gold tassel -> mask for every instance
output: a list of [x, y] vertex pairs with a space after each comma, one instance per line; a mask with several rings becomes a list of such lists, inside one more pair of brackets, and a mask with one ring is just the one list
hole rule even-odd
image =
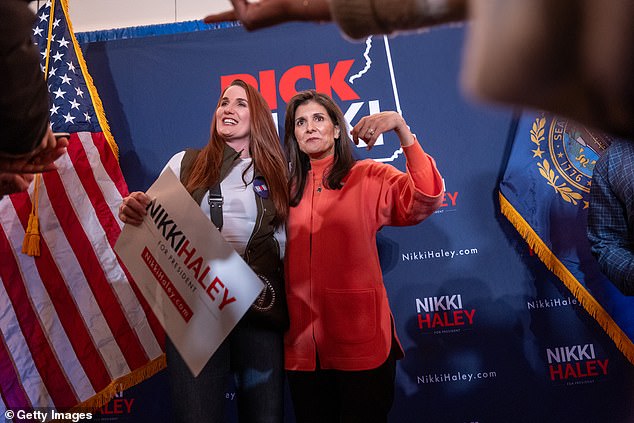
[[[35, 257], [40, 257], [40, 237], [38, 216], [39, 185], [41, 176], [40, 174], [36, 174], [35, 176], [32, 207], [25, 236], [22, 247], [22, 253]], [[55, 7], [55, 0], [53, 0], [51, 5], [47, 39], [46, 56], [44, 71], [44, 79], [48, 80], [48, 72], [52, 39], [53, 23]]]
[[22, 253], [35, 257], [40, 256], [40, 238], [38, 214], [39, 192], [39, 186], [41, 175], [36, 173], [35, 178], [33, 196], [33, 201], [26, 232], [23, 242], [22, 249]]

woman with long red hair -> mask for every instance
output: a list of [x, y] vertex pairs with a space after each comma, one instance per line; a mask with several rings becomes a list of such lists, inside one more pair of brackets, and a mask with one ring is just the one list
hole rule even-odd
[[[283, 421], [283, 392], [284, 380], [283, 357], [283, 334], [288, 326], [288, 314], [285, 300], [282, 261], [286, 240], [284, 226], [288, 213], [287, 167], [269, 106], [256, 89], [241, 80], [235, 80], [222, 92], [212, 119], [209, 142], [200, 150], [188, 150], [175, 154], [167, 164], [181, 180], [187, 190], [220, 230], [223, 236], [261, 278], [266, 287], [250, 309], [228, 336], [197, 377], [193, 377], [183, 359], [170, 341], [166, 339], [166, 354], [172, 395], [173, 421], [194, 423], [222, 421], [228, 375], [234, 377], [237, 393], [238, 415], [241, 423], [250, 422], [275, 423]], [[143, 192], [133, 192], [122, 201], [119, 218], [126, 224], [141, 225], [151, 198]]]

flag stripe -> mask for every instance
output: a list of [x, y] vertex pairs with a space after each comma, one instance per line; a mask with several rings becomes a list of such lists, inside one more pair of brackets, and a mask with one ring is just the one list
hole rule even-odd
[[[73, 327], [67, 328], [63, 326], [58, 314], [60, 309], [55, 310], [50, 297], [42, 280], [37, 272], [36, 265], [33, 259], [18, 252], [16, 257], [24, 275], [25, 279], [29, 281], [25, 287], [45, 331], [47, 338], [65, 376], [74, 388], [84, 391], [94, 391], [81, 363], [76, 355], [76, 350], [70, 339], [73, 333]], [[8, 238], [16, 245], [14, 233], [7, 232]], [[16, 355], [22, 355], [27, 347], [23, 347]], [[39, 387], [34, 391], [39, 392]], [[24, 234], [19, 235], [22, 239]], [[52, 401], [48, 401], [52, 406]]]
[[136, 368], [147, 362], [148, 358], [145, 353], [128, 322], [114, 293], [104, 274], [98, 257], [73, 209], [58, 172], [49, 172], [44, 177], [53, 210], [60, 220], [60, 225], [66, 237], [72, 248], [80, 258], [79, 263], [94, 296], [125, 358], [127, 365], [132, 369]]
[[[41, 214], [40, 225], [41, 234], [49, 252], [56, 252], [52, 258], [55, 262], [56, 268], [72, 295], [78, 311], [89, 331], [90, 340], [97, 349], [106, 367], [110, 378], [114, 375], [119, 375], [123, 372], [129, 372], [122, 352], [117, 344], [113, 341], [115, 337], [107, 323], [92, 292], [85, 275], [78, 261], [83, 256], [76, 254], [62, 230], [59, 221], [52, 208], [46, 189], [46, 183], [41, 186], [40, 212]], [[86, 198], [86, 193], [75, 190], [71, 192], [70, 198]], [[61, 173], [76, 175], [71, 167]], [[70, 163], [69, 157], [65, 157], [60, 161]], [[62, 168], [63, 164], [58, 161], [58, 167]], [[80, 186], [78, 181], [74, 186]], [[97, 386], [96, 391], [103, 386]]]
[[[4, 336], [0, 336], [0, 391], [4, 404], [10, 408], [30, 406], [31, 404], [22, 384], [14, 362], [5, 342]], [[2, 281], [2, 286], [4, 286], [4, 281]]]
[[[161, 346], [157, 341], [156, 330], [160, 332], [161, 328], [151, 328], [148, 324], [148, 308], [143, 308], [139, 300], [144, 297], [138, 297], [130, 283], [131, 278], [114, 252], [113, 248], [121, 228], [122, 223], [115, 217], [121, 198], [118, 190], [113, 183], [103, 183], [104, 180], [111, 181], [110, 176], [106, 174], [96, 147], [105, 141], [102, 134], [78, 133], [78, 140], [82, 142], [70, 143], [73, 147], [69, 152], [74, 168], [77, 172], [77, 181], [66, 178], [67, 173], [62, 173], [64, 186], [76, 186], [82, 185], [95, 210], [100, 210], [97, 214], [99, 218], [98, 222], [104, 229], [103, 235], [98, 235], [93, 231], [87, 233], [94, 243], [98, 242], [100, 236], [107, 237], [109, 246], [103, 242], [100, 257], [105, 266], [109, 269], [106, 273], [109, 282], [112, 286], [129, 321], [135, 329], [137, 334], [148, 356], [156, 357], [163, 353]], [[88, 225], [96, 229], [96, 225], [82, 222], [84, 226]], [[111, 204], [107, 203], [106, 198], [111, 198]], [[75, 208], [79, 211], [81, 206], [76, 204]], [[86, 213], [78, 213], [81, 217]], [[152, 318], [157, 321], [155, 317], [151, 313]]]
[[[12, 254], [5, 254], [3, 258], [3, 265], [0, 269], [0, 276], [3, 280], [12, 282], [6, 284], [5, 288], [13, 308], [22, 333], [30, 334], [25, 338], [36, 368], [47, 385], [55, 388], [48, 390], [54, 404], [69, 405], [76, 403], [77, 399], [73, 390], [65, 376], [60, 366], [44, 331], [39, 318], [36, 314], [32, 303], [25, 288], [25, 284], [15, 258]], [[9, 241], [3, 229], [0, 233], [0, 242], [4, 245], [9, 245]]]
[[108, 143], [103, 133], [99, 132], [100, 133], [90, 133], [98, 152], [104, 168], [108, 174], [110, 179], [115, 185], [121, 197], [125, 197], [129, 192], [119, 165], [119, 163]]
[[[2, 388], [2, 384], [0, 381], [0, 415], [4, 415], [4, 414], [7, 409], [5, 402], [3, 400], [2, 391], [1, 386]], [[4, 356], [0, 352], [0, 361]], [[0, 363], [2, 363], [1, 360]]]
[[121, 229], [119, 224], [114, 217], [113, 213], [109, 205], [105, 199], [101, 188], [95, 177], [93, 169], [97, 164], [91, 162], [85, 150], [88, 146], [83, 144], [95, 145], [92, 138], [96, 134], [82, 133], [71, 135], [71, 141], [68, 147], [68, 153], [81, 184], [88, 195], [87, 198], [92, 205], [98, 220], [110, 245], [114, 245]]
[[151, 332], [154, 336], [159, 349], [157, 353], [152, 355], [152, 357], [157, 357], [163, 353], [165, 338], [165, 333], [163, 328], [143, 295], [127, 269], [117, 256], [120, 264], [132, 289], [140, 304], [145, 314]]
[[[18, 320], [5, 288], [6, 281], [0, 284], [0, 306], [3, 312], [0, 318], [0, 322], [3, 326], [3, 340], [5, 344], [9, 362], [2, 364], [8, 368], [13, 368], [19, 380], [19, 385], [6, 387], [8, 389], [18, 389], [23, 393], [7, 391], [8, 395], [13, 397], [12, 407], [17, 408], [26, 408], [33, 404], [44, 406], [52, 406], [53, 402], [36, 367], [34, 366], [32, 356], [25, 338], [26, 337], [19, 327]], [[0, 380], [0, 387], [4, 387]]]
[[[32, 404], [24, 386], [22, 380], [30, 381], [41, 380], [37, 371], [33, 366], [27, 344], [21, 332], [9, 298], [4, 285], [11, 283], [0, 276], [0, 325], [1, 330], [0, 337], [1, 347], [0, 356], [0, 393], [5, 404], [13, 408], [22, 407], [28, 407]], [[7, 217], [14, 217], [12, 213], [13, 209], [8, 210], [11, 200], [7, 197], [4, 201], [0, 201], [0, 231], [4, 231], [6, 227], [22, 227], [17, 219], [7, 219]], [[0, 241], [0, 256], [4, 268], [5, 257], [14, 255], [11, 246]], [[23, 363], [29, 363], [29, 366], [18, 366], [13, 359], [14, 355]], [[33, 376], [23, 379], [21, 373], [27, 372]]]
[[[22, 261], [32, 261], [37, 268], [30, 271], [25, 265], [21, 263], [22, 270], [32, 286], [38, 281], [43, 284], [49, 296], [48, 303], [55, 309], [56, 315], [64, 329], [65, 335], [72, 346], [76, 360], [81, 364], [82, 371], [88, 377], [92, 390], [98, 390], [109, 383], [110, 376], [101, 356], [94, 344], [90, 331], [87, 327], [85, 320], [78, 311], [76, 303], [53, 258], [46, 240], [47, 236], [57, 240], [57, 234], [50, 234], [50, 231], [45, 231], [45, 223], [42, 227], [42, 238], [40, 242], [40, 257], [36, 260], [28, 256], [22, 256]], [[24, 209], [30, 208], [30, 203], [27, 196], [13, 199], [15, 203], [25, 202], [20, 207]], [[41, 211], [46, 211], [47, 199], [41, 197], [40, 202]], [[18, 240], [24, 238], [24, 232], [15, 235], [16, 240], [12, 240], [14, 245], [18, 244]], [[26, 218], [22, 215], [23, 225], [26, 224]], [[29, 296], [33, 297], [33, 288]], [[54, 222], [53, 227], [58, 227]], [[8, 238], [13, 238], [9, 233]]]
[[[151, 356], [156, 356], [162, 353], [161, 345], [157, 341], [161, 341], [163, 330], [160, 323], [136, 286], [130, 274], [114, 251], [114, 246], [121, 230], [122, 223], [115, 217], [122, 200], [120, 193], [120, 187], [114, 187], [112, 192], [107, 189], [113, 184], [104, 184], [103, 179], [112, 180], [113, 177], [122, 180], [120, 171], [116, 172], [118, 166], [106, 175], [101, 173], [108, 171], [108, 167], [116, 166], [111, 150], [106, 148], [111, 154], [103, 153], [103, 146], [106, 141], [102, 133], [78, 133], [77, 135], [84, 149], [79, 149], [79, 143], [71, 143], [74, 147], [69, 153], [75, 169], [81, 182], [86, 190], [95, 210], [103, 210], [99, 215], [99, 220], [108, 239], [112, 252], [116, 257], [120, 270], [124, 272], [125, 279], [129, 284], [121, 283], [114, 286], [130, 320], [143, 319], [148, 321], [151, 333], [145, 333], [146, 325], [139, 327], [138, 335], [146, 348], [146, 353]], [[88, 167], [81, 165], [84, 158], [90, 162], [91, 171], [80, 171]], [[107, 205], [106, 198], [112, 199], [108, 209], [97, 204]], [[104, 164], [103, 159], [109, 162]], [[63, 184], [68, 185], [65, 179]]]

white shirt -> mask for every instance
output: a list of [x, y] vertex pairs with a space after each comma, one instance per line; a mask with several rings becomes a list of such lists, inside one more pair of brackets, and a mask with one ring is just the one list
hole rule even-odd
[[[253, 170], [251, 157], [239, 161], [220, 184], [221, 192], [224, 200], [223, 207], [223, 224], [221, 234], [230, 245], [235, 249], [238, 254], [243, 255], [254, 228], [257, 215], [257, 208], [253, 186]], [[163, 170], [169, 167], [179, 178], [181, 163], [186, 151], [183, 151], [174, 155], [168, 162]], [[283, 257], [285, 251], [286, 235], [283, 225], [276, 230], [275, 235], [280, 247], [280, 256]], [[207, 190], [199, 206], [205, 215], [210, 219], [209, 193]], [[248, 168], [248, 170], [243, 179], [243, 171]]]

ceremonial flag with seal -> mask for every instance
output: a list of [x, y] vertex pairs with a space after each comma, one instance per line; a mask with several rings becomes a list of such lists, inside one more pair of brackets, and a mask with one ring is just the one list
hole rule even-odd
[[[55, 162], [59, 170], [42, 174], [37, 188], [33, 183], [28, 192], [7, 196], [0, 202], [0, 350], [0, 411], [21, 409], [50, 408], [65, 410], [76, 408], [96, 408], [108, 402], [116, 393], [145, 379], [166, 366], [163, 348], [164, 332], [113, 250], [122, 225], [117, 216], [117, 209], [128, 189], [117, 160], [118, 151], [107, 124], [99, 97], [91, 79], [68, 18], [67, 0], [55, 0], [46, 4], [38, 11], [33, 33], [34, 41], [39, 45], [50, 94], [50, 118], [53, 131], [71, 133], [68, 153]], [[39, 240], [33, 256], [21, 252], [32, 208], [36, 209], [39, 220]]]
[[511, 152], [499, 192], [501, 210], [543, 262], [563, 283], [608, 334], [630, 362], [634, 363], [634, 298], [625, 296], [602, 274], [595, 259], [591, 256], [590, 245], [586, 235], [589, 192], [594, 164], [612, 140], [609, 136], [566, 119], [537, 112], [523, 114], [519, 120]]

